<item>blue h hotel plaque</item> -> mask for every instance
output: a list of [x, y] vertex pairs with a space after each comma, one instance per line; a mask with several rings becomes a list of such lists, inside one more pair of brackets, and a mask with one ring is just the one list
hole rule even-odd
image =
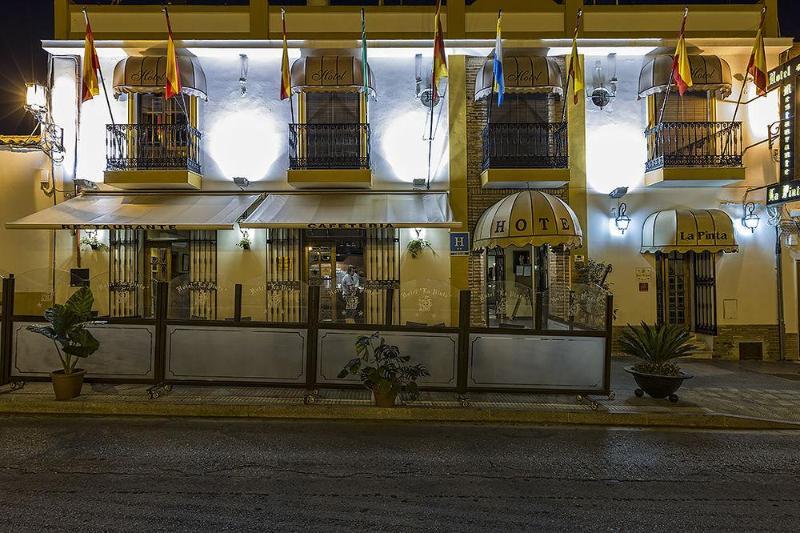
[[450, 252], [451, 256], [464, 256], [469, 255], [470, 249], [470, 236], [468, 232], [450, 232]]

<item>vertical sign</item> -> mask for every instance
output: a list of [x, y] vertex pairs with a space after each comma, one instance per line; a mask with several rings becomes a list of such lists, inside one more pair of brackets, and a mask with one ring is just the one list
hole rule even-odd
[[795, 125], [795, 111], [797, 104], [798, 77], [800, 76], [800, 56], [774, 69], [768, 73], [768, 91], [780, 87], [780, 166], [779, 181], [782, 183], [790, 181], [796, 178], [795, 152], [797, 148], [798, 141]]

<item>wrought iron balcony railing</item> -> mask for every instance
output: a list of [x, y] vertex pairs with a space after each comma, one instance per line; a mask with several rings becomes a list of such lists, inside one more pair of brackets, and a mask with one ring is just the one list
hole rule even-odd
[[156, 125], [150, 124], [119, 124], [115, 125], [107, 125], [106, 148], [107, 171], [139, 170], [187, 170], [200, 173], [200, 145], [201, 133], [193, 127], [183, 124]]
[[498, 123], [488, 124], [483, 131], [483, 170], [494, 168], [568, 168], [568, 129], [566, 123]]
[[369, 124], [348, 123], [344, 124], [289, 124], [289, 163], [290, 169], [366, 169], [370, 167], [370, 131]]
[[645, 130], [648, 154], [645, 170], [650, 171], [666, 167], [742, 167], [742, 156], [743, 148], [741, 122], [666, 122]]

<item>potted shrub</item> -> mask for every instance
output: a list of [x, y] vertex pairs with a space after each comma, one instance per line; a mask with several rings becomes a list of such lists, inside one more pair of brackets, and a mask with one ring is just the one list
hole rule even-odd
[[236, 246], [241, 248], [244, 250], [250, 250], [251, 246], [251, 240], [248, 231], [241, 231], [241, 236], [240, 240], [236, 244]]
[[92, 250], [101, 250], [105, 248], [105, 245], [98, 239], [96, 231], [88, 231], [80, 240], [80, 244], [84, 246], [88, 246]]
[[68, 400], [79, 396], [82, 387], [85, 370], [76, 367], [79, 360], [87, 357], [99, 349], [99, 342], [85, 327], [92, 322], [93, 295], [88, 287], [82, 287], [70, 297], [64, 305], [57, 304], [43, 312], [48, 325], [29, 325], [28, 330], [41, 334], [53, 341], [62, 364], [62, 369], [53, 371], [51, 375], [56, 400]]
[[622, 334], [619, 342], [622, 352], [640, 359], [637, 364], [625, 368], [634, 378], [639, 388], [635, 392], [639, 398], [645, 393], [652, 397], [660, 399], [667, 397], [674, 403], [679, 399], [675, 393], [681, 386], [683, 381], [692, 377], [681, 370], [674, 360], [691, 354], [695, 349], [694, 343], [688, 330], [682, 326], [664, 324], [649, 326], [642, 321], [640, 329], [629, 326]]
[[358, 375], [364, 386], [372, 392], [375, 405], [379, 407], [391, 407], [395, 405], [398, 394], [404, 392], [414, 399], [418, 396], [418, 388], [416, 380], [429, 374], [428, 370], [420, 363], [410, 363], [410, 357], [401, 355], [398, 347], [386, 343], [385, 339], [377, 332], [369, 336], [359, 336], [355, 343], [357, 357], [349, 361], [340, 372], [338, 377], [342, 379], [350, 375]]

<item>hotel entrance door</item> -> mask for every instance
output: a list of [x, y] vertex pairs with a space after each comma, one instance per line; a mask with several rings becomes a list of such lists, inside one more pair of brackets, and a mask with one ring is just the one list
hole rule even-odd
[[364, 256], [365, 235], [363, 231], [306, 230], [306, 269], [309, 286], [316, 285], [320, 287], [320, 301], [319, 316], [321, 321], [339, 321], [357, 323], [365, 323], [364, 286], [366, 279]]

